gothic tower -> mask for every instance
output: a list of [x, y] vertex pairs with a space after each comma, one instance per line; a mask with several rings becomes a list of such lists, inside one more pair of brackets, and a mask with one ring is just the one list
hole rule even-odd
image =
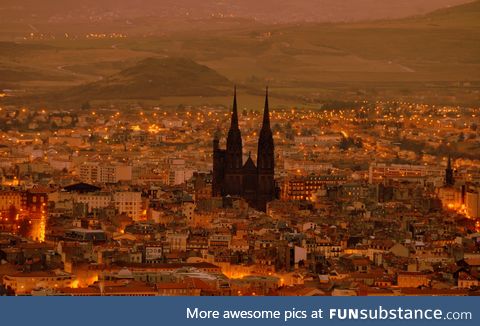
[[258, 182], [257, 199], [257, 209], [265, 211], [267, 202], [272, 201], [275, 196], [274, 165], [274, 149], [273, 136], [270, 125], [270, 121], [268, 97], [268, 86], [266, 92], [262, 126], [258, 143], [257, 162], [257, 178]]
[[230, 128], [228, 132], [225, 154], [225, 162], [224, 195], [242, 195], [242, 186], [243, 180], [242, 176], [243, 158], [243, 149], [241, 133], [239, 128], [237, 106], [236, 89], [235, 87], [234, 92], [233, 108], [232, 111]]
[[261, 211], [265, 211], [267, 203], [275, 198], [276, 191], [274, 177], [274, 149], [273, 136], [270, 125], [270, 121], [268, 99], [268, 88], [266, 94], [263, 121], [258, 143], [257, 162], [256, 166], [250, 154], [244, 165], [243, 162], [243, 149], [241, 133], [239, 128], [237, 102], [235, 88], [230, 128], [228, 132], [226, 149], [221, 149], [219, 145], [220, 141], [220, 136], [218, 131], [215, 133], [213, 141], [213, 168], [212, 195], [216, 197], [229, 195], [245, 199], [249, 206]]
[[447, 167], [445, 171], [445, 185], [448, 186], [453, 186], [455, 182], [454, 181], [453, 171], [451, 162], [451, 158], [449, 155], [448, 160]]

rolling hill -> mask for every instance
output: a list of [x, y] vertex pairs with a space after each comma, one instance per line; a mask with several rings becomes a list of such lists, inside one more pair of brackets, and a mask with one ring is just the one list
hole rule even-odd
[[123, 70], [118, 73], [96, 82], [71, 88], [61, 93], [62, 99], [77, 100], [106, 100], [129, 99], [157, 99], [161, 97], [176, 96], [211, 96], [224, 95], [226, 87], [231, 85], [230, 81], [210, 68], [185, 58], [147, 58], [130, 67]]

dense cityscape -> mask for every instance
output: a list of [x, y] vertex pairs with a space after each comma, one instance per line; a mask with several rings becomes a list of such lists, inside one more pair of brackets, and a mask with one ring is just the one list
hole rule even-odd
[[259, 95], [257, 108], [243, 106], [241, 95], [220, 107], [182, 106], [173, 109], [159, 106], [132, 106], [127, 110], [85, 103], [81, 110], [56, 110], [8, 105], [0, 107], [0, 176], [0, 295], [137, 296], [247, 296], [264, 295], [287, 296], [331, 296], [478, 295], [480, 271], [480, 140], [478, 125], [479, 107], [441, 106], [395, 101], [376, 101], [328, 102], [316, 109], [280, 108], [266, 95], [265, 101]]

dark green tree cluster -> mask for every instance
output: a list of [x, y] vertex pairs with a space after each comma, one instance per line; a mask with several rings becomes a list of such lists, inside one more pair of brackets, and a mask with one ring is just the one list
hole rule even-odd
[[361, 148], [363, 147], [363, 143], [361, 139], [362, 138], [343, 137], [340, 143], [339, 148], [343, 150], [347, 150], [350, 148]]

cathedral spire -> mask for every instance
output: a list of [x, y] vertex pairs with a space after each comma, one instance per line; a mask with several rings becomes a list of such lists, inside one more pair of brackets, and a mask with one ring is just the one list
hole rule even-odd
[[236, 90], [236, 86], [234, 86], [234, 93], [233, 106], [231, 120], [231, 129], [237, 129], [239, 128], [238, 123], [238, 116], [237, 103]]
[[[236, 94], [236, 87], [234, 87], [234, 95], [232, 112], [231, 119], [231, 125], [227, 135], [226, 158], [226, 168], [228, 169], [237, 171], [240, 170], [243, 165], [243, 149], [241, 133], [239, 127], [238, 114]], [[233, 195], [239, 194], [238, 188], [236, 191], [230, 191], [229, 194]]]
[[265, 104], [263, 116], [263, 121], [260, 133], [258, 145], [257, 160], [257, 167], [260, 169], [265, 169], [269, 170], [274, 168], [274, 150], [273, 137], [272, 132], [270, 126], [269, 105], [268, 100], [268, 86], [266, 89]]
[[268, 85], [266, 88], [265, 101], [264, 112], [263, 116], [263, 120], [262, 129], [267, 128], [269, 129], [270, 127], [270, 120], [269, 111], [268, 92]]
[[274, 147], [273, 136], [270, 125], [270, 120], [268, 90], [267, 86], [265, 97], [265, 103], [262, 126], [258, 143], [257, 160], [257, 181], [258, 185], [257, 196], [257, 208], [265, 212], [267, 203], [273, 200], [275, 196], [275, 191], [274, 170], [275, 166]]

